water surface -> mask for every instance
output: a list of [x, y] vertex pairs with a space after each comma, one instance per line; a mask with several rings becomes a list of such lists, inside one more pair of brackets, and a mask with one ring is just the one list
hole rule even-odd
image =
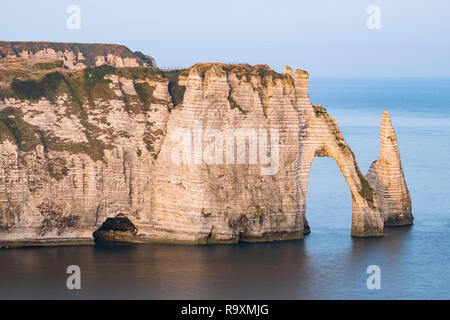
[[[351, 202], [349, 189], [333, 159], [316, 158], [311, 169], [307, 215], [312, 233], [303, 240], [278, 243], [196, 246], [164, 245], [155, 244], [137, 245], [132, 244], [96, 247], [30, 248], [0, 250], [0, 298], [105, 298], [194, 299], [350, 299], [450, 299], [450, 172], [448, 165], [450, 154], [450, 79], [311, 79], [310, 91], [311, 103], [324, 105], [337, 120], [346, 140], [353, 150], [363, 172], [367, 172], [371, 162], [377, 158], [379, 145], [379, 126], [383, 109], [388, 109], [398, 138], [404, 171], [412, 199], [415, 224], [410, 227], [386, 229], [384, 238], [368, 239], [350, 238], [351, 214]], [[66, 287], [66, 267], [72, 264], [79, 265], [82, 272], [82, 291], [69, 291]], [[377, 264], [381, 269], [381, 290], [368, 290], [366, 286], [366, 267]]]

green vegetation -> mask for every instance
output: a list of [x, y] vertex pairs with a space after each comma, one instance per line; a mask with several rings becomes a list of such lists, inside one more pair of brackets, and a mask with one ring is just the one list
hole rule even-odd
[[17, 144], [20, 150], [26, 152], [31, 151], [35, 149], [37, 145], [41, 144], [40, 133], [37, 127], [27, 123], [22, 118], [22, 113], [20, 110], [10, 107], [8, 107], [0, 111], [0, 142], [8, 138]]
[[[25, 121], [21, 110], [12, 107], [3, 109], [0, 113], [0, 137], [1, 141], [8, 139], [18, 145], [21, 150], [26, 152], [35, 150], [37, 145], [43, 145], [45, 154], [51, 151], [75, 153], [83, 153], [89, 156], [95, 161], [104, 161], [104, 151], [112, 147], [108, 139], [99, 138], [113, 134], [109, 129], [100, 129], [90, 118], [91, 110], [107, 108], [109, 106], [98, 103], [99, 100], [120, 99], [124, 101], [128, 112], [139, 114], [149, 112], [151, 104], [166, 104], [166, 101], [154, 97], [155, 86], [150, 85], [144, 80], [159, 81], [168, 80], [168, 90], [172, 97], [174, 107], [183, 103], [186, 87], [178, 84], [179, 76], [188, 76], [188, 70], [178, 70], [163, 72], [154, 67], [115, 68], [107, 65], [75, 71], [60, 70], [61, 62], [52, 63], [42, 63], [31, 66], [17, 63], [12, 64], [0, 63], [0, 79], [2, 83], [0, 89], [0, 97], [34, 101], [45, 98], [54, 103], [58, 97], [65, 94], [70, 98], [69, 103], [65, 104], [67, 116], [78, 118], [88, 141], [81, 143], [77, 143], [54, 136], [51, 131], [43, 131]], [[104, 78], [108, 75], [115, 75], [135, 80], [135, 87], [137, 96], [127, 95], [119, 98], [110, 86], [111, 81]], [[155, 159], [158, 155], [155, 144], [163, 133], [162, 129], [155, 129], [153, 122], [149, 121], [146, 124], [146, 132], [143, 138], [146, 148]], [[52, 177], [59, 180], [68, 174], [67, 165], [59, 160], [48, 160], [48, 169]], [[231, 108], [238, 108], [243, 114], [247, 113], [230, 97]], [[137, 150], [138, 157], [142, 155], [142, 150]]]
[[[90, 138], [89, 143], [72, 143], [53, 136], [46, 132], [39, 131], [39, 128], [24, 121], [21, 110], [12, 107], [8, 107], [0, 111], [0, 141], [7, 139], [11, 140], [17, 144], [20, 150], [25, 152], [34, 151], [37, 145], [43, 144], [45, 152], [52, 151], [66, 151], [72, 153], [84, 153], [90, 156], [94, 161], [103, 160], [104, 152], [106, 145], [100, 141]], [[53, 169], [54, 165], [50, 162], [49, 167], [50, 172], [60, 175]], [[61, 172], [63, 175], [68, 172], [63, 168]], [[63, 167], [60, 164], [59, 168]]]
[[155, 102], [155, 99], [153, 95], [153, 90], [154, 92], [155, 87], [150, 86], [148, 83], [135, 83], [135, 88], [136, 92], [139, 97], [144, 103], [147, 106]]
[[[166, 104], [165, 100], [155, 98], [153, 94], [155, 87], [148, 84], [144, 80], [165, 81], [159, 69], [151, 67], [117, 68], [105, 65], [100, 67], [87, 68], [80, 71], [53, 70], [51, 65], [36, 65], [30, 66], [18, 63], [10, 64], [2, 62], [0, 66], [0, 78], [3, 82], [0, 86], [0, 98], [12, 98], [35, 101], [45, 98], [53, 102], [61, 95], [66, 94], [71, 99], [66, 106], [66, 116], [77, 117], [84, 128], [84, 132], [88, 141], [84, 143], [76, 143], [55, 137], [51, 132], [40, 131], [38, 127], [32, 125], [23, 120], [22, 112], [18, 109], [12, 108], [5, 108], [0, 113], [0, 141], [7, 139], [17, 144], [22, 151], [33, 151], [38, 144], [43, 144], [45, 152], [52, 151], [87, 154], [95, 161], [100, 160], [104, 161], [104, 151], [112, 147], [109, 143], [103, 142], [100, 136], [107, 136], [111, 134], [110, 129], [101, 129], [89, 119], [89, 115], [93, 109], [105, 109], [110, 106], [97, 103], [101, 100], [123, 99], [128, 111], [138, 114], [150, 111], [150, 105], [154, 103]], [[104, 78], [110, 74], [128, 78], [142, 80], [135, 83], [137, 96], [126, 95], [122, 97], [118, 97], [110, 86], [111, 81]], [[170, 89], [174, 97], [175, 105], [182, 103], [185, 87], [178, 85], [178, 72], [167, 72], [171, 84]], [[154, 143], [158, 136], [163, 134], [162, 130], [152, 130], [151, 125], [147, 125], [147, 132], [144, 141], [148, 150], [156, 157]], [[51, 175], [58, 179], [67, 173], [62, 163], [49, 163], [49, 170]], [[60, 66], [55, 61], [55, 67]]]
[[114, 74], [118, 76], [130, 79], [138, 79], [143, 80], [147, 79], [152, 80], [159, 80], [161, 79], [162, 71], [159, 69], [155, 67], [127, 67], [123, 68], [115, 68], [115, 72], [111, 74]]
[[63, 75], [58, 72], [53, 72], [51, 73], [47, 73], [42, 79], [38, 80], [24, 80], [14, 79], [11, 84], [11, 88], [17, 97], [21, 99], [34, 100], [38, 100], [41, 98], [45, 97], [52, 100], [62, 92], [65, 83]]
[[135, 51], [134, 54], [139, 58], [143, 61], [141, 62], [148, 64], [150, 66], [154, 66], [154, 62], [152, 58], [152, 57], [146, 55], [139, 51]]
[[326, 110], [323, 106], [319, 105], [313, 105], [314, 110], [316, 117], [324, 117], [324, 120], [327, 124], [331, 132], [334, 136], [336, 140], [337, 145], [342, 151], [346, 156], [351, 155], [361, 183], [361, 189], [359, 192], [362, 197], [367, 200], [370, 206], [374, 207], [374, 191], [364, 176], [361, 172], [356, 162], [356, 159], [352, 151], [345, 142], [342, 134], [338, 127], [336, 122], [333, 118], [329, 116]]
[[186, 74], [186, 70], [173, 70], [175, 71], [171, 71], [165, 72], [164, 71], [163, 76], [169, 80], [168, 89], [171, 96], [174, 107], [175, 108], [183, 103], [185, 91], [186, 91], [186, 87], [185, 86], [181, 86], [178, 84], [179, 76], [182, 75]]
[[110, 146], [95, 138], [87, 134], [88, 142], [86, 143], [78, 143], [68, 142], [57, 137], [50, 135], [46, 133], [42, 133], [42, 140], [45, 152], [52, 151], [56, 151], [61, 152], [65, 151], [74, 154], [78, 154], [82, 153], [86, 154], [91, 157], [92, 161], [104, 161], [104, 150], [110, 148]]
[[51, 177], [57, 180], [60, 180], [67, 176], [69, 172], [69, 170], [67, 167], [67, 161], [63, 158], [56, 158], [52, 159], [48, 159], [47, 165], [48, 167], [49, 173]]
[[42, 63], [36, 63], [32, 65], [32, 69], [33, 68], [37, 70], [52, 70], [58, 68], [63, 68], [64, 64], [64, 61], [60, 60], [55, 61]]
[[228, 97], [229, 104], [230, 102], [231, 109], [235, 109], [237, 108], [242, 114], [246, 115], [248, 112], [249, 111], [245, 110], [238, 104], [236, 102], [231, 96], [230, 94]]
[[259, 86], [255, 88], [252, 83], [252, 88], [257, 91], [259, 98], [261, 102], [261, 104], [263, 108], [263, 113], [265, 118], [269, 117], [268, 116], [268, 112], [267, 114], [268, 109], [268, 105], [267, 100], [263, 91], [261, 87], [259, 87]]
[[374, 207], [374, 191], [367, 180], [366, 179], [361, 172], [359, 168], [355, 163], [357, 170], [357, 172], [361, 182], [361, 189], [359, 192], [362, 197], [367, 200], [367, 201], [371, 207]]
[[164, 104], [167, 102], [163, 100], [155, 98], [153, 94], [155, 88], [154, 86], [150, 86], [148, 83], [144, 82], [145, 83], [135, 83], [135, 89], [137, 94], [139, 98], [144, 104], [143, 110], [146, 111], [150, 111], [149, 105], [153, 104]]
[[313, 105], [314, 110], [315, 114], [317, 117], [322, 116], [328, 115], [328, 114], [325, 108], [321, 105]]
[[110, 74], [114, 74], [116, 70], [114, 67], [107, 65], [103, 65], [103, 66], [91, 68], [86, 68], [83, 70], [84, 76], [85, 82], [86, 80], [87, 85], [92, 86], [99, 82], [103, 82], [107, 84], [111, 83], [111, 80], [108, 80], [104, 78], [106, 75]]
[[107, 56], [109, 53], [124, 58], [136, 58], [138, 62], [142, 62], [140, 56], [134, 53], [126, 47], [122, 45], [110, 44], [93, 44], [73, 43], [51, 42], [5, 42], [0, 45], [0, 54], [6, 55], [5, 54], [10, 51], [20, 52], [24, 51], [28, 51], [32, 53], [36, 53], [46, 48], [50, 48], [56, 51], [62, 51], [60, 52], [71, 51], [75, 53], [75, 55], [82, 53], [85, 59], [85, 63], [88, 65], [95, 65], [96, 57], [99, 56]]
[[5, 140], [9, 140], [12, 142], [16, 142], [14, 137], [11, 132], [9, 128], [0, 118], [0, 143], [1, 143]]
[[143, 138], [143, 142], [145, 143], [147, 151], [155, 158], [153, 159], [157, 159], [158, 155], [158, 154], [155, 149], [154, 145], [155, 141], [159, 139], [160, 136], [164, 134], [163, 130], [161, 129], [154, 129], [153, 127], [155, 123], [153, 122], [147, 121], [146, 124], [146, 131]]
[[258, 205], [256, 205], [255, 208], [255, 213], [257, 217], [261, 217], [264, 213], [264, 210]]
[[263, 81], [263, 84], [267, 84], [266, 80], [267, 81], [270, 77], [271, 79], [274, 84], [276, 79], [282, 79], [287, 77], [283, 74], [278, 73], [267, 66], [255, 66], [257, 74], [260, 76]]
[[335, 120], [331, 117], [329, 115], [325, 108], [321, 105], [313, 105], [314, 110], [316, 117], [323, 117], [323, 118], [325, 122], [328, 126], [330, 131], [334, 136], [337, 144], [344, 154], [349, 155], [351, 152], [351, 150], [345, 142], [344, 138]]

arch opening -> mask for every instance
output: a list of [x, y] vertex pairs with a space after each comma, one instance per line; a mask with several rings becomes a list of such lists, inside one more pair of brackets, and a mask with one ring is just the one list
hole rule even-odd
[[315, 157], [311, 165], [308, 181], [306, 204], [306, 218], [309, 226], [314, 233], [340, 233], [348, 235], [350, 232], [350, 227], [352, 223], [352, 198], [349, 186], [341, 172], [335, 160], [327, 157]]

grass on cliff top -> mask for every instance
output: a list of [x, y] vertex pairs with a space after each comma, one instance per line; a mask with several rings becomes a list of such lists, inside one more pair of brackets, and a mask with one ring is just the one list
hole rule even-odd
[[126, 46], [114, 44], [100, 44], [78, 43], [50, 42], [4, 42], [0, 41], [0, 54], [6, 55], [9, 52], [17, 52], [28, 51], [32, 53], [35, 53], [44, 49], [45, 48], [51, 48], [57, 51], [65, 52], [66, 51], [71, 51], [77, 54], [81, 52], [86, 60], [87, 65], [95, 65], [96, 56], [106, 56], [111, 54], [125, 58], [135, 58], [142, 63], [142, 59], [139, 55], [134, 53], [129, 49]]
[[[40, 77], [35, 76], [30, 79], [21, 77], [22, 73], [10, 73], [7, 77], [13, 77], [9, 86], [2, 84], [0, 86], [0, 98], [5, 97], [17, 98], [23, 100], [27, 100], [36, 101], [44, 97], [53, 102], [59, 96], [65, 93], [70, 96], [75, 103], [80, 104], [87, 102], [94, 106], [94, 100], [101, 99], [106, 100], [113, 99], [117, 99], [117, 97], [109, 86], [111, 80], [105, 79], [105, 75], [117, 75], [123, 77], [134, 79], [146, 79], [161, 80], [160, 73], [156, 68], [148, 67], [126, 68], [115, 68], [111, 66], [105, 65], [100, 67], [86, 68], [81, 71], [76, 71], [54, 70], [50, 72], [40, 71]], [[146, 101], [150, 100], [148, 96]]]
[[161, 70], [155, 67], [128, 67], [124, 68], [116, 68], [115, 72], [114, 74], [119, 76], [122, 77], [130, 79], [138, 79], [143, 80], [147, 79], [156, 81], [161, 80], [161, 77], [163, 73]]
[[51, 70], [64, 67], [64, 61], [60, 60], [55, 60], [57, 61], [51, 60], [53, 61], [46, 62], [42, 62], [34, 63], [31, 67], [37, 70]]
[[[110, 87], [110, 80], [103, 78], [110, 73], [134, 78], [147, 78], [152, 77], [162, 80], [160, 73], [153, 68], [146, 67], [134, 68], [115, 68], [108, 66], [104, 66], [96, 68], [89, 68], [79, 71], [41, 71], [41, 77], [30, 79], [17, 78], [12, 81], [9, 87], [0, 82], [0, 98], [9, 97], [30, 101], [35, 101], [45, 97], [52, 102], [64, 93], [71, 99], [65, 104], [67, 116], [76, 116], [84, 128], [84, 132], [88, 141], [87, 143], [75, 143], [63, 140], [53, 135], [49, 132], [40, 132], [39, 128], [24, 121], [22, 112], [15, 108], [4, 108], [0, 114], [0, 141], [7, 139], [16, 143], [22, 151], [32, 151], [41, 143], [46, 151], [66, 151], [72, 153], [85, 153], [95, 161], [104, 159], [104, 150], [111, 148], [111, 144], [102, 141], [99, 136], [111, 134], [107, 129], [101, 129], [89, 120], [89, 113], [91, 109], [104, 107], [96, 104], [97, 99], [107, 100], [112, 99], [119, 99]], [[166, 103], [153, 96], [154, 87], [144, 82], [135, 84], [137, 96], [126, 96], [122, 97], [128, 112], [143, 113], [148, 112], [150, 103]], [[177, 87], [177, 81], [172, 85]]]
[[235, 73], [238, 79], [241, 80], [245, 76], [247, 81], [251, 81], [251, 75], [260, 77], [263, 85], [267, 87], [271, 80], [273, 85], [277, 79], [283, 80], [284, 79], [291, 79], [287, 75], [277, 72], [272, 69], [266, 65], [256, 65], [252, 67], [247, 65], [235, 65], [231, 70], [231, 72]]
[[248, 64], [235, 64], [213, 63], [198, 63], [190, 68], [196, 68], [200, 76], [204, 79], [206, 72], [214, 66], [220, 67], [226, 74], [234, 73], [239, 80], [242, 80], [245, 75], [246, 81], [250, 81], [252, 76], [259, 76], [262, 80], [264, 85], [267, 84], [266, 80], [271, 79], [274, 83], [276, 79], [290, 79], [287, 75], [277, 72], [272, 69], [267, 65], [258, 65], [252, 66]]
[[25, 63], [23, 59], [16, 59], [12, 61], [5, 61], [7, 60], [0, 61], [0, 82], [9, 83], [16, 79], [25, 80], [34, 80], [42, 78], [45, 73], [52, 70], [54, 71], [59, 70], [63, 71], [62, 66], [62, 61], [52, 61], [32, 64], [32, 65]]
[[[260, 77], [262, 86], [254, 86], [252, 82], [253, 90], [257, 91], [263, 108], [264, 117], [268, 118], [268, 102], [270, 98], [263, 88], [267, 88], [270, 84], [274, 85], [278, 79], [292, 83], [291, 78], [285, 74], [281, 74], [273, 70], [267, 65], [259, 65], [251, 66], [248, 64], [234, 64], [212, 63], [200, 63], [190, 67], [195, 69], [203, 80], [208, 72], [211, 68], [216, 68], [216, 73], [219, 74], [223, 72], [228, 75], [233, 74], [240, 80], [244, 79], [250, 83], [252, 76]], [[231, 90], [228, 97], [231, 109], [238, 109], [243, 114], [249, 113], [241, 107], [231, 96]], [[187, 74], [189, 70], [182, 70], [183, 73]]]
[[117, 68], [112, 66], [106, 65], [98, 67], [88, 67], [83, 70], [86, 82], [91, 85], [96, 82], [101, 81], [105, 81], [104, 77], [107, 75], [115, 75], [129, 79], [138, 80], [143, 80], [147, 79], [152, 80], [161, 80], [162, 71], [157, 68], [153, 67], [129, 67]]

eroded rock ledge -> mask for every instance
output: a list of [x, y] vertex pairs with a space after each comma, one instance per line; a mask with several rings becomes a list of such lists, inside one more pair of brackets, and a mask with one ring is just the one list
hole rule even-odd
[[[308, 73], [299, 69], [294, 73], [288, 66], [282, 75], [263, 65], [197, 64], [188, 69], [165, 72], [153, 67], [118, 68], [106, 65], [82, 70], [67, 70], [56, 64], [43, 69], [19, 60], [0, 62], [0, 243], [46, 243], [60, 239], [91, 239], [94, 232], [97, 240], [143, 242], [222, 243], [300, 239], [310, 231], [305, 217], [308, 177], [313, 157], [331, 157], [335, 159], [350, 188], [352, 199], [352, 236], [381, 236], [385, 225], [412, 224], [411, 202], [401, 166], [397, 140], [386, 111], [382, 116], [380, 153], [366, 177], [359, 169], [355, 156], [345, 141], [336, 122], [322, 106], [313, 106], [308, 99]], [[249, 144], [242, 150], [236, 149], [234, 156], [247, 156], [245, 164], [228, 164], [225, 153], [222, 161], [202, 161], [203, 149], [213, 141], [205, 133], [235, 131], [241, 129], [267, 133], [269, 163], [249, 162]], [[177, 136], [180, 128], [193, 134], [189, 140], [194, 146], [182, 156], [193, 161], [174, 162], [173, 153], [181, 144]], [[278, 149], [271, 148], [276, 131], [278, 135]], [[195, 146], [198, 132], [202, 133], [199, 151]], [[278, 154], [276, 166], [269, 167], [274, 164], [274, 154]]]

